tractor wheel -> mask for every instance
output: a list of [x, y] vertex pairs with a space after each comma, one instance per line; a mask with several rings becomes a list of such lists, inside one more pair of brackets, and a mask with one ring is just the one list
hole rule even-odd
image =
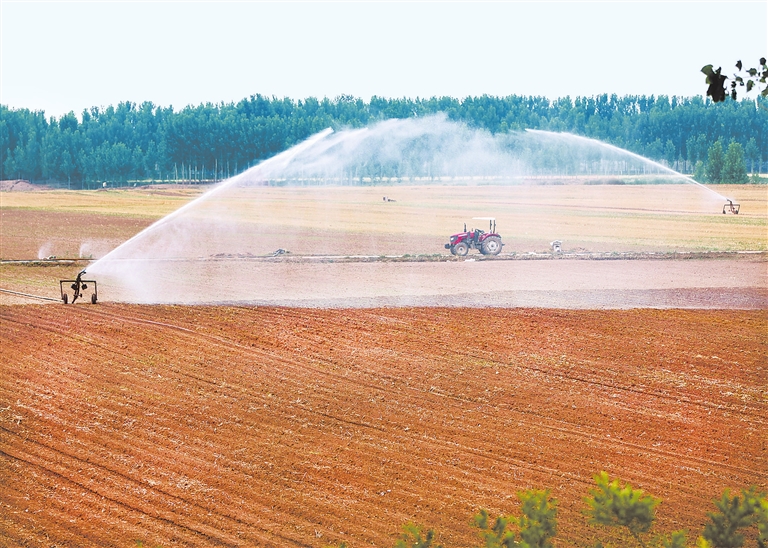
[[96, 304], [97, 300], [97, 296], [95, 293], [91, 295], [91, 302], [92, 304]]
[[466, 256], [469, 250], [468, 245], [464, 242], [459, 242], [453, 246], [452, 251], [455, 255], [460, 256]]
[[491, 236], [484, 240], [482, 244], [482, 250], [484, 254], [489, 255], [497, 255], [501, 252], [502, 244], [501, 239], [495, 236]]
[[68, 296], [66, 293], [62, 295], [62, 299], [64, 304], [68, 304]]
[[454, 246], [451, 246], [450, 249], [450, 251], [452, 255], [456, 255], [456, 252]]

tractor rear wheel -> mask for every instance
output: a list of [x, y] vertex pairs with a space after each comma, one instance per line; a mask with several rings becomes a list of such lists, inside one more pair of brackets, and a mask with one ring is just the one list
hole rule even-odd
[[459, 242], [453, 246], [452, 251], [455, 255], [460, 256], [466, 256], [468, 252], [469, 248], [467, 244], [464, 242]]
[[489, 255], [498, 255], [500, 252], [502, 247], [502, 243], [500, 238], [495, 236], [491, 236], [484, 240], [482, 244], [482, 250], [484, 254]]

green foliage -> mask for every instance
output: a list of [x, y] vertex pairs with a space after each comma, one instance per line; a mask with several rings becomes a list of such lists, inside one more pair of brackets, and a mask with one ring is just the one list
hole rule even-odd
[[[686, 533], [676, 530], [667, 537], [658, 537], [645, 542], [641, 536], [649, 533], [655, 520], [655, 510], [661, 501], [627, 484], [622, 486], [618, 480], [611, 480], [605, 471], [593, 476], [597, 486], [590, 490], [590, 497], [586, 498], [590, 523], [606, 527], [625, 528], [641, 546], [651, 545], [666, 548], [686, 548]], [[549, 490], [525, 490], [517, 493], [521, 503], [521, 517], [499, 515], [494, 521], [486, 509], [482, 509], [472, 518], [472, 525], [479, 529], [478, 534], [483, 543], [481, 548], [553, 548], [551, 540], [557, 533], [557, 500], [552, 498]], [[720, 499], [713, 501], [719, 512], [708, 513], [710, 520], [696, 544], [697, 548], [741, 548], [746, 539], [741, 530], [756, 525], [757, 548], [768, 548], [768, 496], [754, 486], [742, 490], [739, 495], [731, 497], [729, 489], [725, 491]], [[394, 548], [444, 548], [436, 541], [434, 529], [424, 532], [421, 526], [410, 522], [402, 526], [402, 531]], [[325, 548], [347, 548], [347, 543], [331, 545]], [[603, 548], [602, 542], [596, 542], [593, 548]], [[518, 539], [511, 527], [517, 527], [519, 535]], [[143, 547], [144, 543], [138, 539], [135, 546]]]
[[529, 490], [517, 493], [522, 502], [521, 516], [517, 522], [519, 526], [523, 546], [530, 548], [552, 548], [551, 539], [556, 535], [557, 527], [557, 500], [551, 498], [549, 490], [544, 491], [538, 490]]
[[721, 67], [715, 70], [712, 65], [705, 65], [700, 71], [706, 75], [705, 83], [708, 85], [706, 95], [712, 98], [715, 103], [724, 101], [726, 97], [725, 82], [728, 78], [721, 74]]
[[719, 500], [713, 501], [719, 512], [707, 513], [711, 521], [705, 527], [700, 545], [715, 548], [739, 548], [744, 545], [745, 537], [739, 530], [749, 527], [756, 523], [758, 530], [758, 544], [761, 548], [765, 547], [768, 540], [768, 501], [764, 492], [759, 492], [755, 486], [741, 490], [741, 498], [737, 495], [731, 498], [729, 489], [725, 491]]
[[[93, 108], [83, 111], [80, 120], [72, 112], [58, 119], [24, 109], [16, 110], [0, 105], [0, 179], [27, 179], [31, 181], [56, 181], [71, 184], [73, 188], [95, 188], [102, 180], [124, 185], [127, 181], [210, 180], [227, 178], [325, 128], [359, 127], [381, 120], [444, 113], [448, 118], [496, 134], [526, 128], [568, 132], [599, 139], [667, 164], [685, 172], [691, 172], [697, 161], [706, 161], [706, 151], [717, 138], [726, 143], [735, 138], [744, 148], [751, 167], [768, 158], [768, 116], [757, 115], [755, 102], [743, 101], [714, 105], [697, 98], [605, 95], [556, 99], [523, 96], [410, 99], [371, 98], [369, 103], [347, 96], [319, 100], [315, 98], [300, 100], [269, 98], [258, 95], [233, 103], [191, 105], [179, 111], [151, 104], [126, 102], [104, 108]], [[371, 165], [349, 177], [405, 176], [392, 166]], [[566, 146], [555, 158], [568, 168], [560, 173], [572, 173]], [[537, 169], [552, 165], [553, 159], [537, 157]], [[424, 167], [417, 155], [412, 164]], [[754, 147], [748, 146], [748, 138], [755, 139]]]
[[395, 548], [443, 548], [438, 544], [433, 544], [435, 541], [435, 532], [431, 529], [426, 531], [423, 537], [421, 527], [413, 523], [408, 523], [402, 526], [403, 531], [400, 537], [395, 544]]
[[768, 69], [765, 58], [760, 58], [758, 68], [744, 69], [742, 62], [739, 60], [735, 65], [738, 71], [731, 79], [730, 88], [730, 93], [727, 89], [726, 82], [729, 78], [721, 74], [721, 68], [714, 69], [712, 65], [706, 65], [700, 71], [706, 75], [705, 83], [708, 85], [707, 94], [715, 103], [722, 102], [729, 96], [735, 101], [738, 95], [737, 88], [744, 88], [748, 94], [754, 88], [760, 90], [760, 95], [764, 97], [768, 97]]
[[696, 162], [694, 171], [693, 175], [693, 179], [700, 182], [704, 182], [707, 180], [706, 171], [706, 167], [703, 161], [700, 160]]
[[745, 147], [745, 155], [750, 164], [750, 168], [749, 171], [754, 174], [755, 172], [755, 164], [759, 159], [760, 156], [756, 141], [754, 137], [751, 137], [748, 141]]
[[590, 490], [591, 497], [586, 499], [589, 508], [587, 513], [590, 517], [590, 523], [610, 527], [625, 527], [641, 546], [646, 546], [640, 535], [649, 531], [655, 519], [655, 509], [661, 501], [649, 495], [645, 495], [642, 490], [635, 490], [628, 484], [622, 487], [617, 480], [610, 481], [607, 473], [603, 471], [594, 477], [597, 487]]
[[756, 520], [758, 528], [758, 544], [760, 548], [768, 548], [768, 498], [762, 496], [759, 501], [756, 511]]
[[507, 530], [507, 526], [515, 519], [501, 515], [497, 517], [493, 525], [490, 525], [488, 510], [482, 509], [473, 517], [473, 525], [481, 530], [477, 533], [483, 542], [483, 548], [511, 548], [516, 545], [513, 532]]
[[731, 141], [726, 151], [723, 164], [722, 175], [722, 183], [743, 184], [748, 182], [748, 178], [744, 152], [742, 146], [737, 142]]
[[684, 531], [676, 531], [671, 534], [669, 539], [662, 539], [662, 544], [663, 548], [685, 548], [686, 544], [686, 535]]
[[722, 182], [722, 174], [724, 163], [724, 158], [722, 142], [718, 140], [709, 148], [706, 167], [705, 169], [706, 177], [706, 181], [713, 184], [718, 184]]
[[[482, 509], [473, 517], [473, 525], [481, 530], [478, 533], [483, 543], [483, 548], [509, 548], [515, 546], [526, 548], [551, 548], [553, 543], [549, 540], [555, 536], [557, 527], [557, 500], [550, 498], [550, 491], [534, 490], [518, 491], [518, 496], [522, 503], [520, 518], [502, 515], [498, 516], [492, 526], [488, 510]], [[509, 525], [516, 525], [519, 530], [520, 541], [515, 540], [515, 533], [509, 529]]]

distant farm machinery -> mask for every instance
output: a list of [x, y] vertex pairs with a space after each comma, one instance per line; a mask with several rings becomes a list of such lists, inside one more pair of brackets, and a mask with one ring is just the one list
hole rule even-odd
[[728, 213], [737, 214], [739, 213], [740, 205], [738, 204], [734, 204], [732, 200], [728, 200], [726, 204], [723, 207], [722, 213], [724, 214]]
[[73, 295], [71, 301], [72, 305], [81, 297], [85, 298], [85, 292], [91, 287], [90, 300], [91, 304], [96, 304], [98, 298], [97, 295], [97, 284], [95, 280], [83, 280], [82, 276], [87, 272], [83, 269], [77, 276], [75, 280], [60, 280], [60, 284], [61, 298], [64, 304], [69, 304], [69, 296], [65, 288], [65, 284], [68, 284], [68, 289], [73, 289]]
[[496, 231], [496, 222], [495, 218], [489, 217], [475, 217], [474, 220], [485, 220], [489, 221], [489, 231], [485, 232], [479, 229], [473, 229], [467, 232], [466, 223], [464, 226], [464, 231], [450, 236], [450, 242], [445, 244], [445, 248], [450, 250], [453, 255], [462, 256], [466, 256], [470, 249], [477, 249], [484, 255], [499, 255], [503, 245], [500, 235]]

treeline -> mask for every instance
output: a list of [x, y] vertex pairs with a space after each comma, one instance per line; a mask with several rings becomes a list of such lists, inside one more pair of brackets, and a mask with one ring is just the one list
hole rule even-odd
[[596, 97], [549, 99], [523, 96], [413, 99], [389, 99], [374, 97], [368, 102], [347, 95], [332, 100], [311, 98], [300, 100], [269, 98], [258, 95], [233, 103], [192, 105], [179, 111], [153, 104], [125, 102], [102, 109], [96, 107], [83, 111], [79, 119], [73, 112], [58, 118], [47, 118], [44, 113], [0, 106], [0, 179], [25, 179], [34, 182], [63, 183], [75, 188], [93, 188], [100, 182], [218, 180], [234, 175], [326, 128], [362, 127], [383, 119], [419, 117], [443, 112], [448, 118], [495, 134], [528, 128], [571, 133], [598, 139], [650, 158], [685, 173], [693, 173], [698, 165], [705, 175], [710, 150], [718, 140], [723, 148], [738, 143], [745, 166], [752, 172], [765, 171], [768, 154], [768, 115], [752, 101], [728, 101], [716, 105], [697, 97], [692, 98], [601, 95]]

